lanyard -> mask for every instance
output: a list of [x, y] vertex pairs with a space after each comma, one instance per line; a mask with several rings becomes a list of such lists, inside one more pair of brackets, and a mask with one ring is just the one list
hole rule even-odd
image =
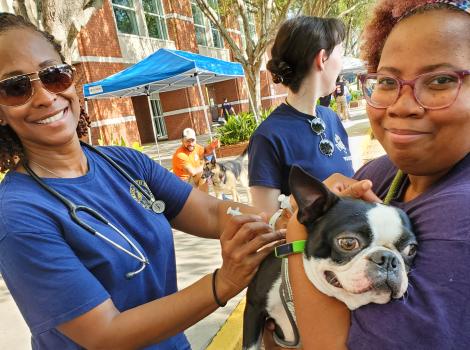
[[398, 170], [391, 184], [389, 189], [383, 202], [384, 204], [389, 205], [391, 201], [396, 195], [398, 191], [399, 188], [403, 182], [405, 175], [401, 170]]

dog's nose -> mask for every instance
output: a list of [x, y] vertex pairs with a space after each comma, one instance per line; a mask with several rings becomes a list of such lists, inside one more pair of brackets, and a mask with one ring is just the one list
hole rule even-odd
[[382, 268], [388, 271], [393, 271], [397, 270], [399, 266], [399, 262], [395, 254], [391, 252], [387, 251], [376, 251], [369, 256], [369, 259], [378, 265]]

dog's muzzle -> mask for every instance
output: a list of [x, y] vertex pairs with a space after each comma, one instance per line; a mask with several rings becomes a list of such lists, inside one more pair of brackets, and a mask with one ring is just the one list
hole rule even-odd
[[367, 273], [372, 282], [373, 289], [379, 291], [390, 291], [392, 298], [398, 297], [402, 288], [403, 278], [403, 268], [398, 256], [393, 252], [386, 250], [380, 250], [374, 252], [367, 257], [370, 261]]
[[335, 268], [329, 269], [323, 271], [323, 276], [327, 283], [335, 288], [342, 289], [351, 294], [362, 294], [370, 291], [374, 291], [379, 294], [389, 294], [392, 298], [396, 298], [400, 297], [404, 291], [404, 286], [407, 282], [407, 278], [404, 272], [404, 266], [399, 257], [393, 251], [381, 249], [376, 250], [356, 261], [346, 270], [341, 271]]

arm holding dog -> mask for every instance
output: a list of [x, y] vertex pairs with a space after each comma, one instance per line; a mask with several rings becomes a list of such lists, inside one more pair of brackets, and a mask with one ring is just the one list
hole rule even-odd
[[[326, 295], [317, 290], [307, 277], [304, 270], [302, 256], [301, 254], [293, 254], [288, 257], [289, 261], [289, 274], [291, 281], [296, 309], [297, 324], [301, 335], [302, 343], [304, 349], [313, 350], [321, 350], [325, 349], [334, 350], [341, 350], [346, 349], [346, 343], [350, 325], [350, 311], [343, 303], [332, 297]], [[307, 236], [305, 226], [299, 223], [295, 215], [288, 224], [287, 233], [287, 241], [305, 240]]]

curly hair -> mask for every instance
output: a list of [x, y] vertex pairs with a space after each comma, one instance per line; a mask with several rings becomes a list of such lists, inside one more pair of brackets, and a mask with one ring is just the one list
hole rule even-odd
[[268, 61], [266, 68], [271, 72], [274, 84], [281, 83], [286, 86], [295, 93], [299, 90], [303, 80], [310, 71], [313, 60], [320, 50], [324, 49], [329, 57], [336, 45], [340, 44], [345, 38], [345, 29], [344, 25], [340, 20], [333, 18], [324, 18], [304, 16], [300, 16], [285, 21], [281, 26], [276, 36], [271, 52], [272, 59]]
[[362, 37], [361, 54], [361, 58], [367, 62], [369, 72], [376, 72], [377, 70], [381, 55], [385, 42], [395, 25], [402, 19], [416, 14], [438, 9], [447, 9], [460, 12], [463, 11], [454, 6], [439, 2], [433, 2], [429, 0], [380, 0], [375, 8], [372, 16], [365, 28]]
[[[19, 138], [10, 126], [6, 125], [4, 126], [0, 126], [0, 172], [5, 172], [15, 167], [18, 162], [25, 157], [22, 144]], [[60, 45], [51, 34], [40, 30], [35, 26], [20, 16], [7, 13], [0, 13], [0, 35], [10, 30], [22, 28], [32, 30], [42, 35], [53, 47], [60, 57], [63, 62], [65, 61], [64, 57], [61, 52], [61, 47]], [[90, 125], [90, 119], [81, 106], [79, 121], [77, 127], [77, 133], [78, 137], [82, 137], [86, 136]]]

